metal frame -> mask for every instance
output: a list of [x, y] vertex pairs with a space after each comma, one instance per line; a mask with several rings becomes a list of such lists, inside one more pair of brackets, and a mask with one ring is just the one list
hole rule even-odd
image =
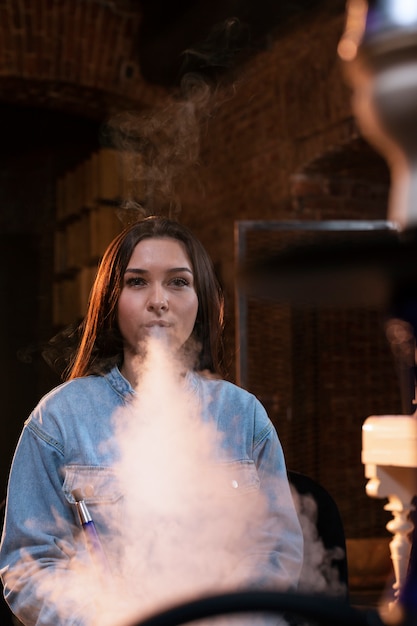
[[[394, 222], [383, 220], [344, 220], [310, 221], [241, 220], [235, 222], [234, 234], [235, 254], [235, 263], [237, 268], [241, 266], [246, 258], [247, 248], [246, 236], [249, 231], [283, 231], [341, 231], [354, 232], [382, 230], [399, 230]], [[248, 314], [247, 297], [237, 282], [235, 286], [236, 345], [237, 358], [236, 363], [236, 381], [239, 386], [246, 387], [248, 382], [248, 368], [247, 319]]]

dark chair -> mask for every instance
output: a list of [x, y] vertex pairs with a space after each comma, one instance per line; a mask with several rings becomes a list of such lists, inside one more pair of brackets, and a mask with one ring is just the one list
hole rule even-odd
[[0, 622], [1, 626], [14, 626], [16, 622], [14, 620], [12, 614], [5, 601], [3, 595], [3, 590], [0, 586], [1, 599], [0, 597]]
[[[301, 473], [289, 469], [288, 476], [290, 484], [300, 496], [302, 501], [302, 496], [311, 496], [315, 502], [317, 508], [315, 520], [318, 541], [321, 541], [327, 554], [330, 555], [331, 567], [336, 570], [336, 574], [343, 590], [338, 595], [343, 597], [348, 601], [348, 566], [345, 536], [343, 524], [337, 505], [332, 496], [321, 485], [311, 478]], [[309, 545], [305, 545], [305, 554], [308, 554]], [[305, 543], [312, 540], [304, 535]]]

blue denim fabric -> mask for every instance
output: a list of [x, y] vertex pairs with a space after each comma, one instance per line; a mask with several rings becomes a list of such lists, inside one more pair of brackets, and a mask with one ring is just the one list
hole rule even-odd
[[[119, 506], [121, 516], [123, 496], [111, 468], [118, 459], [117, 445], [112, 438], [114, 426], [112, 417], [117, 409], [129, 403], [134, 394], [130, 385], [115, 367], [106, 376], [91, 376], [70, 381], [59, 386], [44, 397], [25, 423], [15, 454], [10, 475], [5, 523], [0, 551], [0, 564], [6, 599], [14, 613], [26, 626], [85, 626], [93, 621], [94, 605], [69, 605], [62, 616], [62, 598], [59, 618], [53, 602], [47, 601], [37, 591], [40, 580], [52, 576], [62, 584], [70, 575], [67, 565], [74, 552], [74, 537], [78, 531], [78, 523], [74, 511], [73, 489], [88, 485], [85, 500], [93, 515], [98, 533], [105, 546], [108, 532], [106, 520], [111, 508], [112, 517]], [[302, 564], [303, 542], [301, 530], [290, 492], [282, 449], [276, 432], [263, 407], [253, 395], [228, 382], [190, 374], [189, 381], [203, 408], [203, 419], [214, 423], [223, 437], [222, 449], [236, 476], [233, 486], [242, 494], [259, 491], [268, 495], [268, 515], [261, 527], [254, 528], [253, 532], [260, 554], [269, 554], [268, 558], [251, 581], [254, 586], [292, 590], [296, 587]], [[31, 562], [21, 560], [22, 550], [32, 558]], [[256, 565], [257, 555], [251, 554], [247, 559]]]

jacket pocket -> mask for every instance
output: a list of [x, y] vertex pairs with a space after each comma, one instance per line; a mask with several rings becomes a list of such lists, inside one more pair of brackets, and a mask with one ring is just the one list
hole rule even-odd
[[76, 499], [73, 492], [77, 489], [77, 499], [83, 499], [98, 530], [102, 533], [108, 532], [111, 527], [119, 522], [122, 512], [123, 495], [113, 468], [92, 466], [71, 465], [64, 467], [64, 475], [63, 492], [66, 499], [70, 505], [75, 505]]
[[253, 460], [242, 460], [230, 462], [224, 464], [225, 474], [225, 492], [232, 496], [240, 496], [259, 491], [260, 483], [257, 469]]
[[64, 468], [65, 475], [64, 479], [63, 490], [66, 498], [71, 504], [75, 504], [74, 490], [78, 490], [86, 504], [99, 504], [116, 502], [123, 496], [119, 488], [115, 473], [111, 468], [105, 467], [87, 466], [71, 465]]

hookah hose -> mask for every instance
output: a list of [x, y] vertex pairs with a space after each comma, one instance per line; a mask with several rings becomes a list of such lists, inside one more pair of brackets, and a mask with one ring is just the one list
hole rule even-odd
[[317, 626], [321, 624], [332, 626], [385, 626], [376, 610], [360, 610], [353, 607], [345, 600], [340, 600], [322, 595], [307, 595], [292, 593], [278, 593], [274, 591], [252, 591], [247, 591], [227, 593], [210, 596], [175, 606], [129, 626], [176, 626], [197, 620], [215, 616], [248, 613], [282, 613], [313, 620]]

